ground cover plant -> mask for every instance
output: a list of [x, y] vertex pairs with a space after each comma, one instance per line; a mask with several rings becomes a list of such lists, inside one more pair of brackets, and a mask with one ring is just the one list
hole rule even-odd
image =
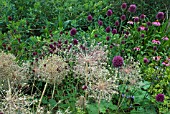
[[[170, 114], [170, 29], [169, 6], [165, 3], [156, 5], [163, 1], [136, 1], [101, 1], [97, 0], [87, 1], [72, 0], [68, 1], [55, 0], [47, 1], [42, 0], [14, 1], [3, 1], [0, 6], [1, 10], [0, 27], [0, 83], [0, 113], [3, 114], [138, 114]], [[154, 4], [152, 8], [148, 7], [150, 4]]]

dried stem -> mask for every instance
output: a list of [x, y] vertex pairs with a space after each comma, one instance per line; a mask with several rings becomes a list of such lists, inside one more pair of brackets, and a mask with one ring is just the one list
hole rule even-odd
[[39, 102], [37, 109], [37, 110], [40, 109], [40, 105], [42, 101], [42, 99], [45, 93], [48, 83], [46, 82], [45, 86], [40, 99]]
[[[7, 94], [8, 99], [11, 100], [12, 99], [11, 92], [11, 88], [9, 78], [8, 79], [8, 84], [9, 90]], [[11, 103], [9, 103], [9, 113], [11, 113]]]
[[52, 95], [52, 99], [53, 99], [55, 91], [55, 82], [54, 85]]

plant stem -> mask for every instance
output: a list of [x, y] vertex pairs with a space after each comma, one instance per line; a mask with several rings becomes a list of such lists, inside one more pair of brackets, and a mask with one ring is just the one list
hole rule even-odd
[[[85, 85], [87, 88], [88, 75], [88, 65], [86, 61], [85, 72], [85, 76], [86, 74], [85, 79]], [[87, 91], [85, 91], [85, 101], [87, 98]]]
[[[9, 90], [7, 94], [8, 99], [11, 100], [11, 88], [9, 78], [8, 79], [8, 84]], [[9, 113], [11, 113], [11, 103], [9, 103]]]
[[55, 82], [54, 85], [52, 95], [52, 100], [54, 95], [55, 89]]
[[48, 83], [46, 82], [45, 86], [40, 99], [39, 102], [37, 109], [37, 110], [40, 109], [40, 105], [42, 101], [42, 99], [45, 93], [47, 86]]
[[101, 96], [101, 90], [99, 94], [99, 95], [98, 108], [98, 114], [100, 114], [100, 108]]

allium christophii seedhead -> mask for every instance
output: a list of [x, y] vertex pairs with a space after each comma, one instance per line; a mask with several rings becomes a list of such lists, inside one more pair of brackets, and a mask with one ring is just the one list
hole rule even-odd
[[[31, 109], [31, 105], [35, 104], [36, 102], [37, 104], [37, 100], [33, 100], [36, 99], [32, 96], [24, 95], [22, 94], [21, 96], [20, 92], [17, 92], [19, 91], [13, 93], [9, 91], [8, 90], [6, 96], [2, 96], [6, 98], [5, 99], [1, 99], [1, 110], [4, 112], [1, 114], [12, 114], [10, 113], [14, 114], [18, 113], [18, 111], [22, 114], [28, 114], [32, 113]], [[10, 106], [10, 110], [9, 112], [9, 108]]]
[[[107, 75], [102, 75], [104, 76], [94, 76], [96, 77], [92, 80], [90, 80], [91, 84], [91, 85], [88, 91], [89, 91], [90, 94], [89, 97], [93, 97], [94, 99], [98, 101], [100, 99], [104, 99], [110, 101], [112, 97], [113, 94], [118, 94], [117, 88], [118, 86], [117, 87], [115, 80], [116, 82], [116, 77], [112, 76], [112, 78], [110, 75], [110, 78], [107, 78]], [[103, 69], [98, 69], [101, 70]]]
[[[66, 75], [68, 70], [68, 66], [67, 64], [62, 57], [55, 55], [51, 55], [53, 56], [47, 57], [39, 61], [39, 65], [37, 69], [37, 74], [41, 76], [41, 80], [46, 81], [49, 83], [53, 83], [51, 84], [55, 83], [59, 84], [61, 83], [65, 76], [65, 73]], [[43, 65], [46, 64], [45, 66]]]
[[86, 64], [88, 64], [89, 68], [88, 70], [90, 71], [91, 69], [91, 74], [97, 71], [91, 67], [93, 67], [96, 68], [93, 66], [98, 66], [100, 64], [104, 64], [104, 61], [108, 60], [107, 59], [107, 55], [106, 57], [107, 53], [106, 54], [105, 49], [100, 46], [96, 46], [91, 48], [90, 47], [87, 51], [86, 49], [86, 53], [80, 50], [80, 53], [77, 53], [76, 56], [77, 59], [76, 62], [77, 63], [75, 67], [74, 68], [75, 73], [80, 74], [84, 77], [85, 73], [87, 72], [85, 68]]
[[164, 94], [157, 94], [156, 99], [156, 101], [161, 102], [165, 101], [164, 100]]
[[132, 58], [128, 58], [125, 60], [127, 60], [124, 66], [120, 68], [119, 73], [119, 77], [122, 81], [126, 83], [127, 82], [131, 82], [127, 85], [132, 86], [139, 87], [140, 89], [140, 83], [139, 83], [142, 79], [140, 72], [140, 63], [138, 60], [137, 62]]
[[128, 10], [129, 12], [134, 13], [136, 12], [136, 6], [137, 5], [134, 4], [130, 5], [130, 6]]
[[[2, 83], [1, 81], [5, 81], [4, 84], [5, 89], [7, 87], [9, 86], [6, 86], [7, 82], [7, 80], [8, 80], [15, 85], [16, 84], [20, 84], [22, 82], [27, 82], [28, 79], [27, 78], [25, 75], [26, 75], [24, 71], [23, 72], [23, 68], [18, 65], [16, 61], [16, 57], [15, 56], [11, 54], [7, 54], [4, 52], [0, 52], [0, 80], [1, 78], [0, 82], [1, 83]], [[13, 86], [12, 84], [11, 86]]]
[[124, 61], [122, 57], [120, 56], [115, 56], [112, 61], [113, 66], [117, 68], [123, 66]]

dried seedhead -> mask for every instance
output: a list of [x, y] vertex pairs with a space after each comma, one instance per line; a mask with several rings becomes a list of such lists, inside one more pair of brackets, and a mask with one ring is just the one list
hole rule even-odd
[[17, 64], [15, 56], [11, 54], [7, 54], [3, 52], [1, 52], [0, 55], [0, 76], [1, 80], [0, 81], [3, 85], [1, 86], [5, 87], [9, 87], [6, 85], [7, 83], [8, 78], [11, 84], [11, 87], [15, 85], [18, 85], [24, 82], [27, 82], [28, 78], [27, 76], [26, 78], [26, 73], [23, 67], [22, 67]]
[[30, 114], [32, 109], [31, 110], [31, 105], [35, 104], [37, 101], [38, 100], [34, 100], [33, 96], [25, 96], [27, 95], [22, 96], [22, 95], [16, 92], [17, 93], [11, 94], [10, 91], [8, 91], [6, 96], [4, 97], [6, 98], [1, 100], [3, 101], [0, 101], [1, 102], [0, 105], [1, 103], [0, 107], [0, 111], [6, 114], [6, 113], [9, 114], [16, 114], [20, 113], [23, 114]]
[[68, 66], [66, 62], [65, 63], [64, 59], [59, 56], [55, 55], [51, 55], [53, 56], [50, 56], [44, 59], [39, 61], [39, 64], [35, 71], [36, 74], [39, 75], [40, 78], [38, 78], [44, 81], [48, 81], [48, 83], [52, 83], [53, 84], [55, 83], [60, 84], [65, 77], [66, 73], [67, 75], [68, 70]]
[[[95, 74], [93, 73], [97, 71], [93, 68], [99, 66], [106, 64], [107, 58], [107, 53], [104, 48], [103, 48], [99, 46], [94, 46], [96, 47], [90, 48], [87, 50], [84, 51], [86, 52], [80, 51], [80, 52], [76, 54], [76, 66], [74, 68], [75, 73], [80, 74], [81, 76], [85, 76], [83, 75], [87, 73], [87, 72]], [[88, 65], [88, 70], [86, 69], [86, 65]]]
[[120, 69], [119, 76], [122, 81], [127, 84], [128, 83], [130, 85], [138, 85], [138, 81], [139, 83], [142, 79], [140, 73], [140, 66], [139, 68], [140, 64], [139, 62], [134, 62], [134, 60], [132, 59], [127, 61], [131, 61], [125, 65], [125, 66]]
[[113, 94], [117, 94], [118, 93], [117, 90], [118, 85], [116, 84], [116, 80], [117, 80], [115, 76], [110, 75], [109, 71], [104, 67], [99, 67], [97, 68], [96, 69], [96, 73], [94, 75], [90, 75], [90, 77], [88, 81], [89, 82], [88, 86], [88, 90], [90, 97], [92, 97], [98, 100], [101, 99], [111, 100]]

